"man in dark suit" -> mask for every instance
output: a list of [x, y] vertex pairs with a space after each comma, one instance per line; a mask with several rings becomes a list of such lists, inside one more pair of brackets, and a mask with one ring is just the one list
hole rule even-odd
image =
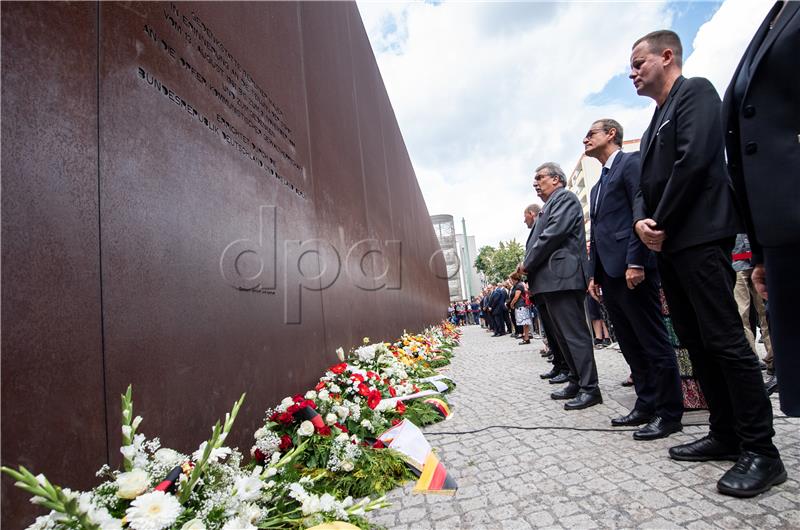
[[566, 177], [562, 169], [556, 163], [544, 163], [536, 169], [534, 187], [545, 204], [535, 225], [522, 267], [527, 275], [530, 289], [538, 303], [543, 303], [549, 318], [552, 333], [570, 369], [570, 377], [568, 385], [560, 391], [551, 394], [552, 399], [569, 399], [564, 408], [569, 410], [586, 408], [602, 402], [598, 381], [591, 335], [587, 322], [584, 303], [587, 284], [587, 260], [583, 213], [580, 203], [575, 194], [565, 189]]
[[710, 410], [710, 433], [704, 438], [669, 449], [671, 459], [692, 461], [736, 460], [737, 464], [727, 471], [716, 485], [721, 493], [742, 497], [754, 496], [786, 480], [786, 472], [773, 442], [772, 409], [764, 387], [757, 358], [745, 338], [733, 296], [735, 275], [731, 266], [731, 251], [739, 225], [735, 210], [732, 191], [724, 166], [722, 139], [719, 129], [720, 99], [711, 83], [703, 78], [686, 79], [681, 74], [681, 47], [679, 37], [673, 32], [664, 30], [648, 34], [634, 43], [631, 58], [631, 77], [638, 94], [656, 100], [657, 108], [641, 143], [641, 182], [634, 206], [634, 227], [641, 240], [652, 250], [658, 252], [658, 267], [676, 331], [681, 342], [687, 349]]
[[[537, 307], [541, 316], [543, 332], [547, 340], [549, 351], [551, 352], [553, 368], [549, 371], [539, 375], [543, 379], [548, 379], [551, 384], [560, 384], [569, 382], [569, 368], [557, 343], [554, 339], [551, 331], [552, 327], [547, 309], [541, 299], [537, 299], [531, 295]], [[531, 204], [523, 211], [524, 221], [530, 232], [526, 241], [526, 255], [533, 243], [533, 228], [541, 211], [541, 207], [537, 204]], [[522, 270], [522, 264], [517, 270]]]
[[494, 323], [494, 329], [495, 333], [491, 337], [496, 337], [505, 335], [505, 324], [503, 316], [503, 312], [507, 312], [505, 305], [507, 297], [505, 290], [503, 288], [502, 283], [496, 285], [496, 287], [490, 296], [488, 304], [490, 313], [492, 316]]
[[631, 413], [611, 420], [612, 426], [646, 425], [632, 435], [637, 440], [650, 440], [665, 437], [682, 429], [683, 404], [679, 369], [674, 349], [668, 336], [662, 317], [658, 290], [659, 280], [654, 257], [632, 230], [632, 205], [640, 183], [640, 160], [638, 152], [622, 153], [623, 128], [616, 120], [604, 119], [593, 123], [583, 141], [586, 155], [595, 158], [603, 165], [599, 182], [593, 186], [590, 195], [591, 238], [589, 294], [598, 301], [604, 300], [623, 354], [631, 369], [637, 400]]
[[776, 2], [759, 28], [747, 49], [725, 94], [722, 113], [728, 157], [728, 168], [743, 209], [755, 266], [751, 278], [768, 302], [775, 371], [777, 376], [781, 410], [789, 416], [800, 416], [800, 328], [796, 324], [796, 310], [800, 294], [800, 277], [796, 268], [800, 259], [800, 139], [800, 65], [797, 60], [800, 47], [800, 2]]

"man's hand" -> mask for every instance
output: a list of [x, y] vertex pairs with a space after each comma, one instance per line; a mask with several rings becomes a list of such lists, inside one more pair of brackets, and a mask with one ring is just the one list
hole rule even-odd
[[645, 273], [644, 269], [636, 268], [629, 268], [626, 270], [625, 277], [628, 289], [633, 289], [645, 280]]
[[764, 300], [768, 300], [768, 295], [766, 281], [766, 274], [765, 269], [763, 264], [759, 264], [754, 267], [751, 277], [751, 280], [757, 291], [761, 295]]
[[589, 282], [588, 291], [591, 297], [597, 301], [598, 303], [602, 303], [602, 295], [600, 291], [600, 286], [596, 283], [592, 277]]
[[658, 252], [660, 252], [664, 241], [666, 238], [666, 233], [662, 230], [656, 230], [657, 223], [652, 219], [647, 218], [637, 222], [634, 227], [637, 234], [644, 244], [651, 250]]

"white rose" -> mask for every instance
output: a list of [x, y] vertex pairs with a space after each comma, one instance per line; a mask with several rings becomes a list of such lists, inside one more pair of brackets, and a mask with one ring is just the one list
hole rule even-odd
[[305, 399], [312, 400], [316, 399], [317, 395], [317, 393], [313, 390], [311, 390], [305, 393]]
[[300, 436], [311, 436], [315, 430], [314, 426], [311, 421], [305, 420], [301, 424], [297, 431]]
[[342, 431], [335, 439], [335, 441], [340, 442], [344, 442], [349, 440], [348, 434], [343, 432]]
[[284, 408], [284, 410], [293, 405], [294, 404], [294, 400], [290, 397], [286, 397], [281, 401], [280, 405]]
[[205, 526], [201, 519], [195, 518], [185, 523], [181, 528], [181, 530], [206, 530]]
[[121, 498], [126, 499], [134, 499], [145, 491], [149, 484], [149, 476], [144, 470], [138, 469], [133, 469], [132, 471], [120, 473], [115, 481], [118, 488], [116, 495]]
[[349, 414], [349, 409], [345, 407], [340, 406], [336, 406], [335, 408], [334, 406], [334, 411], [338, 416], [341, 420], [343, 420], [347, 418]]
[[319, 400], [324, 401], [329, 401], [330, 397], [329, 392], [327, 389], [321, 389], [317, 396]]
[[337, 422], [338, 417], [336, 414], [332, 413], [328, 413], [325, 417], [325, 421], [327, 425], [332, 425]]
[[346, 461], [341, 463], [341, 469], [346, 472], [351, 472], [354, 468], [354, 467], [353, 463], [349, 461]]
[[173, 463], [180, 459], [181, 455], [176, 451], [172, 449], [168, 448], [160, 448], [154, 455], [154, 459], [159, 463], [164, 464], [168, 464]]

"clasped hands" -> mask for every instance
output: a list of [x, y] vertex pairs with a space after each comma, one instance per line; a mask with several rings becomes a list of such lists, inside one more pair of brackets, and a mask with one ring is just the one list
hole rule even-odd
[[[645, 270], [638, 268], [628, 268], [625, 273], [626, 284], [629, 289], [634, 289], [645, 280]], [[594, 278], [590, 278], [588, 288], [587, 290], [591, 297], [595, 299], [598, 303], [602, 303], [603, 299], [600, 285], [594, 281]]]
[[651, 250], [658, 252], [662, 250], [663, 243], [666, 238], [666, 234], [665, 231], [656, 229], [657, 224], [655, 220], [648, 218], [636, 222], [634, 226], [636, 233], [643, 243]]

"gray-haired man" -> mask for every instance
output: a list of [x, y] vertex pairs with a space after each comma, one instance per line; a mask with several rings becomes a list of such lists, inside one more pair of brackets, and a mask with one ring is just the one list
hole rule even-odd
[[545, 304], [552, 324], [553, 339], [557, 342], [570, 369], [569, 383], [565, 388], [552, 394], [552, 399], [571, 399], [565, 405], [565, 409], [569, 410], [586, 408], [602, 402], [598, 381], [591, 335], [587, 323], [584, 303], [587, 286], [587, 260], [583, 213], [577, 196], [563, 188], [566, 184], [566, 176], [558, 164], [549, 162], [537, 167], [533, 186], [545, 204], [533, 229], [522, 267], [527, 274], [530, 288], [538, 303]]

